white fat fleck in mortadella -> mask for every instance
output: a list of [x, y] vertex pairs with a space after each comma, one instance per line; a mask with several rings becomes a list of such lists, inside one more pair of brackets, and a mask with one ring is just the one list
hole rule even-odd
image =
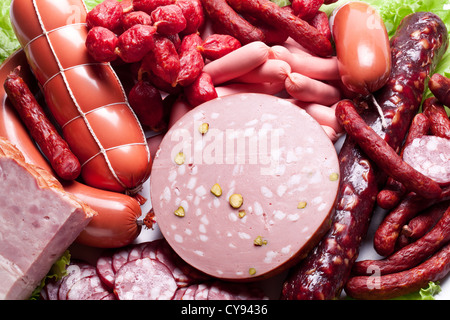
[[[328, 229], [330, 216], [335, 204], [339, 182], [339, 166], [335, 147], [319, 124], [301, 108], [284, 99], [269, 95], [252, 93], [248, 94], [237, 94], [211, 100], [186, 113], [166, 134], [154, 161], [151, 178], [151, 196], [158, 225], [164, 237], [181, 258], [198, 269], [215, 277], [232, 280], [255, 280], [275, 274], [291, 266], [312, 249]], [[204, 123], [208, 123], [208, 130], [202, 132], [199, 128]], [[177, 161], [183, 153], [184, 162]], [[184, 214], [179, 216], [180, 206]]]

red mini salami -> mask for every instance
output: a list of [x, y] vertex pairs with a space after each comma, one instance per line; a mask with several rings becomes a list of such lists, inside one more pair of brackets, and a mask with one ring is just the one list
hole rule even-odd
[[429, 135], [427, 135], [420, 138], [415, 139], [410, 145], [405, 148], [403, 155], [404, 161], [410, 164], [413, 168], [432, 179], [441, 185], [450, 185], [450, 139]]
[[170, 270], [163, 264], [156, 260], [148, 258], [142, 258], [136, 260], [130, 261], [123, 265], [116, 274], [114, 292], [119, 300], [170, 300], [175, 294], [178, 287]]

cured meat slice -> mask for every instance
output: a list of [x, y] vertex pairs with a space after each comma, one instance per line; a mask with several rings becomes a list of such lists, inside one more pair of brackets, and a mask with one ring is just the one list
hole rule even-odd
[[156, 252], [156, 259], [166, 265], [171, 271], [179, 287], [186, 286], [193, 283], [196, 279], [189, 276], [195, 272], [195, 270], [191, 271], [192, 267], [182, 260], [173, 250], [166, 241], [161, 241], [158, 246]]
[[4, 138], [0, 138], [0, 209], [0, 236], [1, 240], [0, 251], [0, 272], [2, 280], [0, 288], [0, 299], [27, 299], [50, 269], [53, 264], [75, 240], [80, 233], [97, 213], [71, 194], [65, 192], [59, 181], [47, 171], [27, 162], [21, 151]]
[[420, 138], [414, 139], [412, 143], [405, 148], [403, 155], [403, 159], [415, 169], [425, 175], [434, 180], [441, 185], [446, 185], [450, 184], [450, 140], [445, 138], [431, 135], [426, 135]]
[[183, 297], [185, 292], [188, 290], [189, 286], [184, 287], [178, 288], [173, 298], [173, 300], [182, 300]]
[[180, 300], [195, 300], [195, 295], [198, 288], [199, 284], [193, 284], [191, 285], [186, 287], [186, 289], [183, 294], [180, 298]]
[[147, 244], [146, 242], [144, 242], [137, 244], [133, 245], [130, 251], [129, 250], [128, 261], [132, 261], [138, 259], [142, 257], [142, 252], [144, 248], [145, 248]]
[[195, 300], [207, 300], [208, 298], [209, 293], [210, 285], [209, 283], [199, 283], [195, 292], [194, 299]]
[[329, 218], [336, 198], [339, 181], [339, 166], [334, 146], [320, 125], [303, 110], [286, 100], [265, 94], [236, 94], [206, 102], [185, 114], [166, 134], [155, 157], [151, 178], [151, 199], [154, 206], [155, 218], [164, 237], [176, 253], [186, 262], [195, 268], [214, 277], [231, 280], [254, 280], [270, 276], [291, 266], [307, 254], [317, 243], [329, 227]]
[[84, 277], [75, 282], [67, 293], [67, 300], [100, 300], [106, 296], [110, 293], [103, 285], [101, 280], [99, 276], [95, 274], [95, 275]]
[[67, 300], [67, 295], [73, 285], [78, 281], [83, 278], [95, 275], [97, 274], [95, 267], [89, 264], [80, 262], [72, 262], [66, 269], [67, 273], [62, 279], [58, 292], [58, 300]]
[[268, 299], [265, 295], [262, 289], [258, 287], [246, 284], [240, 283], [233, 283], [221, 281], [214, 281], [210, 286], [208, 293], [207, 299], [210, 300], [259, 300]]
[[100, 256], [97, 260], [96, 265], [96, 269], [97, 273], [102, 281], [107, 287], [112, 289], [114, 287], [115, 273], [115, 272], [112, 265], [112, 255], [110, 254], [105, 254]]
[[117, 273], [120, 268], [128, 261], [128, 257], [131, 250], [131, 246], [126, 246], [126, 247], [116, 250], [112, 256], [112, 266], [115, 273]]
[[123, 265], [116, 274], [114, 292], [119, 300], [169, 300], [173, 298], [178, 287], [170, 270], [163, 264], [156, 260], [148, 258], [142, 258], [136, 260], [130, 261]]
[[143, 249], [141, 254], [141, 258], [145, 258], [156, 259], [156, 255], [157, 249], [161, 241], [165, 241], [162, 239], [158, 239], [153, 241], [147, 242], [146, 243]]

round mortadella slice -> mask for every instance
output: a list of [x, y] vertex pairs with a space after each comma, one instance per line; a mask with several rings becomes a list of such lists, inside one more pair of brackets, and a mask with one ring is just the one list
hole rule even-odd
[[236, 94], [209, 101], [189, 111], [167, 132], [155, 156], [151, 178], [151, 198], [157, 223], [164, 237], [174, 250], [188, 263], [207, 274], [221, 279], [245, 281], [265, 278], [288, 268], [305, 256], [318, 242], [329, 227], [331, 214], [336, 199], [339, 182], [339, 165], [335, 148], [319, 124], [302, 109], [281, 98], [263, 94]]

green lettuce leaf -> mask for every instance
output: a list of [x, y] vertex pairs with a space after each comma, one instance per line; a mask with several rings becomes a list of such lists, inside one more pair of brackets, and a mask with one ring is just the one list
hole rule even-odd
[[52, 280], [57, 281], [67, 274], [66, 267], [70, 264], [70, 260], [71, 256], [69, 251], [67, 249], [62, 256], [54, 263], [49, 271], [40, 284], [33, 292], [29, 300], [38, 300], [40, 296], [40, 292], [45, 285], [48, 280]]
[[0, 3], [0, 63], [2, 62], [16, 50], [20, 47], [20, 46], [16, 38], [10, 22], [9, 16], [9, 12], [10, 4], [11, 0], [5, 0]]
[[419, 291], [402, 296], [392, 299], [393, 300], [435, 300], [435, 295], [437, 295], [441, 290], [441, 288], [438, 282], [431, 282], [431, 280], [428, 284], [428, 287], [420, 289]]

